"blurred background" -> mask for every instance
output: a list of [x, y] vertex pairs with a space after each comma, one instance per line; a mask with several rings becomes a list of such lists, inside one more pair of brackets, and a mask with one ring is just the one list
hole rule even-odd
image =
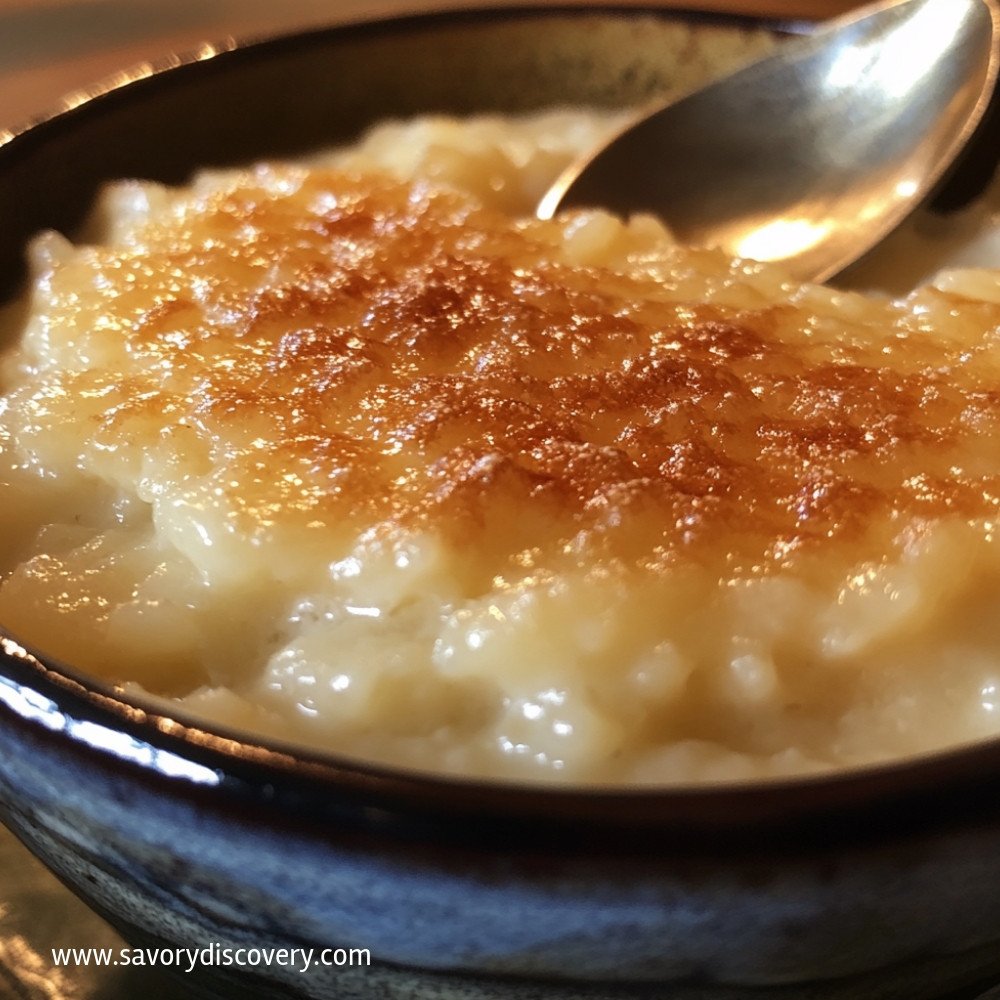
[[[418, 10], [491, 5], [489, 0], [0, 0], [0, 127], [15, 125], [54, 106], [60, 96], [131, 64], [230, 36], [240, 38], [267, 35], [298, 27]], [[857, 0], [659, 0], [616, 0], [623, 5], [681, 7], [792, 19], [830, 17], [859, 5]], [[520, 0], [504, 0], [496, 5], [513, 6]]]

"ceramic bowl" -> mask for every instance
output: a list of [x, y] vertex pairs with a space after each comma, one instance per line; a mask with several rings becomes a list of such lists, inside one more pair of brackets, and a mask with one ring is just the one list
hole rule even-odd
[[[929, 998], [1000, 974], [1000, 744], [830, 778], [680, 791], [583, 791], [448, 780], [363, 765], [220, 731], [123, 695], [44, 657], [44, 642], [3, 637], [0, 659], [0, 811], [4, 821], [57, 875], [137, 946], [195, 948], [204, 956], [191, 972], [175, 964], [191, 993], [255, 997], [607, 1000], [630, 998]], [[135, 175], [180, 182], [197, 167], [293, 154], [348, 139], [376, 118], [430, 111], [514, 110], [561, 103], [632, 104], [699, 79], [746, 53], [750, 25], [632, 8], [625, 10], [517, 10], [427, 16], [338, 28], [196, 57], [73, 100], [72, 108], [0, 140], [0, 270], [9, 292], [19, 279], [24, 242], [41, 227], [73, 230], [104, 179]], [[312, 949], [314, 963], [225, 964], [224, 949]], [[368, 949], [372, 965], [338, 966], [349, 954], [323, 949]]]

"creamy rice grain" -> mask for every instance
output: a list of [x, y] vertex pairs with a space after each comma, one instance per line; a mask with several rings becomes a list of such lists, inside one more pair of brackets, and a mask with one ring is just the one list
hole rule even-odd
[[553, 175], [613, 120], [567, 111], [519, 121], [431, 119], [379, 128], [357, 147], [301, 163], [203, 175], [186, 191], [128, 182], [108, 191], [86, 245], [44, 233], [31, 249], [35, 277], [26, 324], [3, 362], [0, 405], [1, 621], [28, 642], [115, 683], [140, 686], [209, 719], [364, 758], [454, 773], [577, 782], [677, 783], [743, 779], [855, 766], [996, 735], [1000, 686], [1000, 564], [994, 530], [1000, 486], [1000, 279], [995, 271], [953, 272], [899, 301], [794, 284], [781, 269], [678, 246], [656, 220], [576, 211], [544, 224], [526, 214]]

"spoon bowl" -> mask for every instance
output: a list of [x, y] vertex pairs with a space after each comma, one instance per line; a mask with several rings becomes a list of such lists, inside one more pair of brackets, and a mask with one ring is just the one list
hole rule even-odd
[[824, 281], [847, 268], [891, 232], [940, 182], [975, 132], [991, 99], [997, 75], [1000, 11], [995, 0], [904, 0], [870, 6], [722, 79], [640, 117], [595, 154], [566, 170], [541, 201], [537, 214], [544, 219], [566, 206], [599, 205], [624, 215], [647, 211], [662, 217], [682, 243], [720, 248], [735, 256], [783, 263], [798, 280]]

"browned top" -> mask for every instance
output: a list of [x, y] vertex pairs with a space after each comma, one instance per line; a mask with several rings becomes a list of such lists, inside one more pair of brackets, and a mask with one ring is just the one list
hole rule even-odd
[[[559, 261], [559, 223], [513, 223], [454, 194], [316, 172], [291, 196], [275, 196], [253, 188], [217, 198], [206, 213], [151, 229], [136, 251], [101, 252], [93, 265], [115, 282], [114, 313], [126, 332], [109, 331], [128, 351], [126, 380], [89, 373], [81, 380], [117, 384], [98, 436], [105, 443], [135, 438], [155, 415], [185, 474], [208, 473], [235, 526], [299, 518], [318, 530], [333, 524], [356, 531], [383, 520], [428, 526], [490, 553], [491, 572], [598, 552], [642, 565], [663, 565], [679, 557], [721, 562], [733, 573], [757, 573], [830, 545], [863, 543], [870, 526], [952, 514], [977, 518], [991, 514], [1000, 495], [998, 306], [927, 293], [924, 310], [871, 304], [862, 323], [847, 307], [801, 308], [747, 292], [748, 309], [697, 303], [667, 284]], [[707, 289], [728, 271], [713, 254], [677, 255], [680, 270], [699, 262], [717, 275], [700, 283]], [[934, 327], [942, 316], [954, 324], [946, 340]]]

